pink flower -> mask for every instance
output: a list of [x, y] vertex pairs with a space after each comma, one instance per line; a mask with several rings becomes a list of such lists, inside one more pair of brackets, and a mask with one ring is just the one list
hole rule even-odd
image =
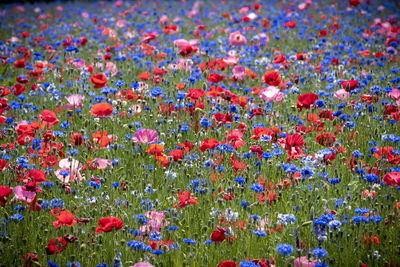
[[391, 92], [388, 94], [392, 99], [396, 100], [397, 107], [398, 105], [400, 108], [400, 90], [396, 89], [393, 88]]
[[195, 47], [197, 46], [199, 41], [197, 40], [199, 39], [192, 39], [188, 41], [189, 40], [183, 39], [178, 39], [174, 41], [174, 44], [180, 49], [182, 49], [189, 46]]
[[78, 68], [82, 68], [85, 67], [85, 61], [82, 59], [80, 59], [76, 61], [73, 61], [73, 65]]
[[82, 101], [86, 98], [83, 96], [78, 94], [74, 94], [68, 97], [65, 97], [65, 98], [68, 102], [68, 104], [64, 105], [64, 108], [67, 109], [71, 110], [75, 108], [81, 108], [83, 106]]
[[96, 157], [93, 161], [93, 162], [97, 169], [103, 170], [107, 168], [107, 167], [112, 165], [112, 161], [107, 159], [97, 158]]
[[237, 66], [232, 70], [235, 77], [240, 80], [244, 80], [246, 73], [245, 67], [244, 67], [240, 65], [241, 66]]
[[246, 38], [239, 32], [241, 31], [237, 31], [232, 33], [231, 32], [229, 39], [229, 43], [230, 45], [239, 46], [245, 45], [247, 42]]
[[134, 265], [132, 266], [135, 267], [153, 267], [153, 265], [147, 262], [139, 262]]
[[294, 262], [294, 266], [297, 267], [314, 267], [316, 262], [318, 262], [317, 260], [311, 261], [308, 260], [307, 257], [303, 256], [304, 257], [297, 258]]
[[15, 186], [13, 190], [15, 197], [18, 201], [23, 201], [30, 202], [35, 199], [36, 194], [35, 192], [27, 191], [24, 190], [23, 186]]
[[261, 91], [259, 94], [262, 99], [266, 101], [273, 102], [271, 101], [277, 102], [281, 101], [284, 95], [277, 87], [273, 86], [268, 86], [268, 87]]
[[134, 135], [132, 139], [134, 143], [141, 143], [145, 144], [152, 143], [158, 140], [158, 135], [156, 131], [151, 129], [139, 129]]
[[167, 16], [165, 15], [164, 15], [160, 17], [159, 22], [161, 24], [167, 24], [169, 20]]
[[347, 100], [350, 96], [350, 92], [348, 92], [344, 89], [341, 89], [337, 91], [334, 94], [334, 96], [341, 100]]
[[[59, 168], [61, 168], [55, 171], [56, 178], [65, 183], [76, 180], [78, 182], [79, 182], [83, 179], [81, 174], [80, 171], [83, 167], [81, 163], [74, 159], [70, 159], [66, 158], [59, 161]], [[61, 175], [60, 172], [64, 170], [69, 171], [69, 175], [65, 176]]]
[[227, 64], [231, 66], [233, 66], [237, 64], [238, 64], [240, 59], [238, 57], [232, 56], [228, 56], [222, 60]]
[[109, 60], [106, 64], [106, 71], [110, 72], [112, 76], [115, 76], [118, 72], [118, 70], [116, 64], [110, 61]]
[[243, 7], [239, 10], [239, 13], [244, 14], [242, 15], [246, 15], [249, 11], [251, 9], [247, 6]]
[[145, 215], [146, 217], [150, 218], [150, 219], [147, 224], [141, 227], [140, 229], [143, 234], [147, 232], [146, 231], [149, 233], [152, 231], [158, 231], [163, 227], [170, 224], [171, 223], [167, 221], [163, 221], [164, 217], [164, 212], [158, 212], [154, 210], [150, 212], [146, 212]]
[[121, 28], [126, 27], [127, 23], [127, 21], [125, 20], [118, 20], [116, 24], [117, 29], [118, 28]]

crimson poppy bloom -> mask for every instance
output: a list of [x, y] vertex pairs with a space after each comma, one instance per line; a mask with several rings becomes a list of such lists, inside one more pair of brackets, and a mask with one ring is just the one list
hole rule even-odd
[[392, 172], [385, 174], [383, 178], [383, 181], [387, 184], [391, 186], [400, 186], [400, 172]]
[[296, 22], [292, 21], [289, 21], [285, 23], [284, 26], [290, 28], [294, 28], [296, 26]]
[[24, 68], [26, 67], [25, 60], [23, 59], [19, 60], [16, 60], [14, 63], [15, 68]]
[[238, 265], [238, 263], [231, 261], [223, 261], [216, 266], [218, 267], [237, 267]]
[[94, 88], [100, 88], [105, 87], [107, 82], [107, 77], [102, 73], [98, 73], [100, 74], [96, 74], [91, 77], [90, 80], [94, 85]]
[[342, 88], [349, 92], [357, 88], [359, 84], [359, 82], [355, 80], [350, 80], [348, 81], [343, 81], [341, 82]]
[[324, 146], [332, 146], [336, 139], [335, 136], [328, 132], [324, 133], [318, 135], [316, 138], [317, 143]]
[[216, 147], [220, 144], [215, 138], [213, 138], [209, 140], [208, 139], [204, 139], [201, 145], [200, 146], [200, 150], [203, 152], [208, 149], [212, 149]]
[[0, 205], [4, 207], [6, 202], [7, 202], [8, 197], [11, 195], [12, 191], [9, 187], [1, 185], [0, 186]]
[[211, 83], [217, 83], [225, 79], [225, 77], [226, 76], [215, 73], [211, 73], [208, 78], [208, 82]]
[[265, 84], [273, 86], [277, 86], [280, 85], [281, 81], [281, 77], [280, 77], [278, 72], [273, 70], [267, 72], [263, 75], [262, 79]]
[[111, 104], [107, 103], [99, 103], [92, 106], [90, 113], [96, 117], [102, 118], [111, 115], [113, 111], [113, 108]]
[[57, 254], [63, 251], [66, 247], [68, 243], [63, 237], [58, 237], [54, 239], [51, 239], [46, 248], [45, 247], [47, 255], [52, 255]]
[[109, 232], [113, 230], [113, 229], [118, 230], [122, 228], [123, 226], [124, 225], [122, 220], [116, 217], [104, 217], [98, 221], [98, 225], [101, 227], [96, 228], [96, 233], [98, 234], [102, 232]]
[[23, 85], [19, 83], [18, 83], [14, 85], [12, 89], [13, 89], [13, 92], [15, 96], [17, 96], [21, 94], [25, 91], [26, 91], [26, 87]]
[[309, 93], [301, 95], [298, 98], [297, 104], [296, 105], [298, 109], [300, 109], [301, 112], [303, 108], [309, 109], [313, 107], [315, 103], [318, 99], [318, 95], [317, 95], [313, 93]]
[[227, 231], [223, 228], [218, 226], [216, 226], [217, 230], [214, 231], [211, 236], [211, 240], [216, 243], [220, 243], [224, 241], [225, 239], [225, 231]]

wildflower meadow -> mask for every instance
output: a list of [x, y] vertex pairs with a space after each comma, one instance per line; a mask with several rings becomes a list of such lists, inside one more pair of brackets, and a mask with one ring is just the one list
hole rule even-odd
[[234, 267], [263, 266], [364, 266], [400, 266], [400, 131], [399, 118], [400, 96], [400, 1], [363, 0], [337, 1], [326, 0], [210, 1], [119, 1], [73, 1], [0, 4], [0, 266], [96, 266], [100, 267], [203, 266]]

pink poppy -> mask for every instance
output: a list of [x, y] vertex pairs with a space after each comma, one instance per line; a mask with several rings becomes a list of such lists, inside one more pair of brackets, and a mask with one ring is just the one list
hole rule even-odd
[[349, 92], [344, 89], [341, 89], [337, 91], [334, 94], [334, 96], [341, 100], [347, 100], [350, 96], [350, 92]]
[[297, 267], [314, 267], [315, 265], [315, 263], [319, 262], [316, 260], [312, 261], [307, 258], [308, 257], [302, 256], [304, 257], [297, 258], [294, 262], [294, 266]]
[[93, 161], [97, 169], [103, 170], [112, 165], [112, 161], [107, 159], [97, 158], [96, 157]]
[[246, 38], [239, 32], [241, 31], [237, 31], [232, 33], [231, 32], [229, 39], [229, 43], [230, 45], [239, 46], [245, 45], [247, 42]]
[[244, 67], [240, 65], [238, 66], [234, 67], [232, 71], [235, 77], [240, 80], [244, 80], [246, 73], [245, 67]]
[[147, 232], [148, 233], [150, 233], [152, 231], [160, 231], [161, 228], [165, 226], [170, 224], [171, 223], [167, 221], [163, 221], [164, 217], [164, 212], [158, 212], [154, 210], [153, 211], [145, 213], [146, 217], [150, 218], [150, 219], [147, 224], [141, 227], [140, 229], [143, 234]]
[[23, 187], [24, 186], [15, 186], [13, 190], [15, 197], [18, 201], [22, 201], [31, 202], [35, 199], [36, 196], [36, 192], [29, 191], [25, 191]]
[[271, 102], [273, 101], [278, 102], [282, 100], [284, 94], [276, 87], [274, 86], [269, 86], [263, 90], [259, 93], [260, 96], [263, 100]]
[[392, 99], [396, 100], [396, 104], [399, 106], [400, 106], [400, 90], [396, 89], [393, 88], [391, 92], [388, 94]]
[[83, 105], [82, 101], [86, 98], [85, 97], [81, 95], [77, 94], [74, 94], [68, 97], [65, 97], [65, 98], [68, 102], [68, 104], [64, 105], [64, 108], [67, 109], [71, 110], [75, 108], [81, 108]]
[[152, 143], [158, 140], [158, 135], [156, 131], [151, 129], [139, 129], [134, 135], [132, 139], [134, 143], [141, 143], [145, 144]]
[[189, 41], [185, 39], [178, 39], [173, 42], [179, 49], [182, 49], [186, 47], [190, 46], [194, 47], [198, 45], [198, 40], [196, 39], [189, 40]]
[[153, 265], [147, 262], [139, 262], [134, 265], [132, 266], [135, 267], [153, 267]]
[[[79, 182], [83, 179], [81, 174], [80, 171], [83, 167], [81, 163], [74, 159], [70, 159], [66, 158], [59, 161], [59, 168], [61, 168], [55, 171], [56, 178], [65, 183], [76, 180], [78, 182]], [[68, 171], [70, 175], [62, 176], [60, 172], [64, 170]]]

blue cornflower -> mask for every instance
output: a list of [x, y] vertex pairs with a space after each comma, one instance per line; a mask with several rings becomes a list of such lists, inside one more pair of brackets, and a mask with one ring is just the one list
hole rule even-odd
[[262, 185], [258, 183], [257, 184], [253, 184], [250, 189], [256, 192], [262, 192], [264, 190]]
[[367, 174], [366, 177], [367, 182], [373, 183], [374, 182], [378, 182], [379, 180], [377, 176], [378, 175], [372, 174]]
[[321, 259], [328, 256], [328, 252], [325, 249], [321, 248], [315, 248], [312, 252], [312, 253], [317, 259]]
[[293, 251], [293, 247], [289, 244], [281, 244], [277, 246], [277, 251], [279, 254], [289, 256]]
[[301, 173], [303, 179], [305, 179], [311, 177], [314, 173], [313, 169], [311, 167], [307, 166], [306, 166], [304, 167], [300, 170], [300, 174]]
[[253, 233], [258, 236], [263, 237], [267, 236], [266, 235], [266, 232], [257, 230], [253, 230]]

